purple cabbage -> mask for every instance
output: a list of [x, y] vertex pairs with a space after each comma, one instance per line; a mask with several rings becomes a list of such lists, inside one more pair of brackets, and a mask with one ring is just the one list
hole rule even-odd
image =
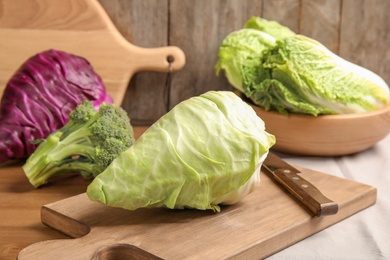
[[0, 104], [0, 164], [10, 159], [24, 159], [30, 156], [36, 148], [38, 144], [32, 144], [31, 141], [47, 137], [51, 133], [65, 125], [69, 118], [69, 113], [79, 104], [86, 100], [90, 100], [97, 110], [102, 102], [113, 103], [112, 99], [107, 92], [101, 78], [96, 73], [89, 62], [85, 59], [62, 51], [50, 50], [37, 54], [29, 59], [19, 68], [6, 85]]

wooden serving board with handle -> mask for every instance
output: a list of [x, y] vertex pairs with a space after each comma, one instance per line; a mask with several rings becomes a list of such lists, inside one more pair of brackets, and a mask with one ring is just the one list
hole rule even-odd
[[110, 207], [89, 200], [86, 193], [43, 206], [41, 212], [42, 223], [75, 239], [46, 241], [29, 246], [20, 252], [18, 259], [146, 259], [262, 259], [340, 221], [371, 205], [375, 204], [377, 191], [374, 187], [315, 171], [296, 167], [304, 172], [302, 176], [320, 189], [325, 195], [339, 204], [340, 208], [336, 215], [317, 217], [308, 212], [281, 187], [263, 172], [261, 174], [261, 182], [254, 192], [237, 204], [230, 206], [223, 206], [220, 213], [210, 211], [155, 209], [141, 209], [133, 211]]
[[[0, 0], [0, 97], [7, 83], [17, 69], [29, 58], [37, 53], [50, 49], [62, 50], [86, 58], [92, 65], [97, 73], [101, 76], [104, 83], [115, 104], [121, 104], [131, 77], [139, 71], [146, 71], [173, 72], [181, 69], [185, 63], [185, 55], [179, 47], [172, 46], [153, 48], [141, 48], [130, 43], [119, 33], [102, 7], [96, 0], [71, 0], [67, 1], [59, 0]], [[173, 60], [170, 65], [168, 57]]]

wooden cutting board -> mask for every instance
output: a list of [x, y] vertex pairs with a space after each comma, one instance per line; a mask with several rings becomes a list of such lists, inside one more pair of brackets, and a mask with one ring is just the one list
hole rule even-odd
[[43, 206], [41, 212], [41, 222], [76, 239], [46, 241], [31, 245], [20, 252], [18, 259], [146, 259], [261, 259], [287, 247], [374, 204], [375, 204], [377, 191], [374, 187], [322, 173], [297, 167], [305, 171], [301, 175], [314, 184], [327, 196], [338, 203], [340, 207], [339, 212], [335, 215], [320, 217], [313, 216], [298, 203], [283, 189], [263, 172], [261, 183], [255, 191], [243, 199], [240, 203], [230, 206], [223, 206], [220, 214], [209, 211], [156, 209], [143, 209], [132, 211], [111, 207], [89, 200], [86, 193]]
[[[115, 104], [121, 104], [131, 77], [139, 71], [154, 71], [165, 72], [181, 70], [185, 63], [185, 56], [180, 48], [173, 46], [154, 48], [141, 48], [130, 43], [119, 33], [102, 7], [97, 0], [0, 0], [0, 98], [7, 83], [17, 69], [29, 58], [37, 53], [50, 49], [55, 49], [64, 51], [84, 57], [91, 63], [97, 73], [101, 76], [104, 83]], [[171, 67], [167, 57], [172, 58]]]

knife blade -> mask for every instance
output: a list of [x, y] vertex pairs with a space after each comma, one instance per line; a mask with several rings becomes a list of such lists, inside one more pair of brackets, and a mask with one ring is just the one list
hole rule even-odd
[[311, 183], [299, 175], [301, 172], [286, 162], [276, 155], [270, 152], [263, 163], [262, 167], [266, 172], [270, 173], [273, 178], [285, 188], [297, 199], [304, 205], [312, 212], [317, 216], [335, 215], [338, 211], [339, 207], [337, 203], [329, 199], [325, 196]]

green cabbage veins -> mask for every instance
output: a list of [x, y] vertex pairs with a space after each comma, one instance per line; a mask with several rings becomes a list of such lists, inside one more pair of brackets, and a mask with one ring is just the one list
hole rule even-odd
[[[317, 41], [301, 35], [296, 35], [277, 42], [276, 46], [263, 56], [262, 66], [258, 67], [257, 78], [244, 75], [244, 93], [256, 103], [268, 110], [276, 110], [282, 113], [305, 113], [314, 115], [325, 114], [341, 114], [365, 112], [381, 108], [389, 103], [389, 88], [382, 78], [372, 72], [357, 65], [351, 63], [334, 54]], [[243, 68], [243, 74], [249, 75]], [[251, 67], [246, 70], [251, 72]]]
[[219, 74], [221, 70], [224, 70], [229, 83], [239, 90], [244, 91], [242, 83], [243, 83], [243, 74], [242, 72], [245, 66], [247, 75], [249, 73], [256, 74], [262, 63], [262, 52], [276, 45], [276, 39], [270, 35], [254, 29], [241, 29], [241, 30], [233, 32], [225, 38], [220, 47], [218, 52], [219, 60], [216, 66], [217, 74]]
[[267, 110], [275, 110], [284, 114], [293, 113], [299, 113], [315, 115], [328, 114], [342, 114], [366, 112], [382, 108], [388, 104], [390, 95], [388, 86], [380, 76], [364, 68], [345, 60], [333, 53], [320, 43], [310, 38], [296, 34], [286, 27], [274, 21], [269, 21], [256, 16], [245, 22], [244, 28], [229, 34], [222, 42], [218, 52], [219, 59], [216, 68], [217, 76], [222, 69], [230, 84], [242, 92], [256, 104], [263, 107]]
[[87, 193], [91, 200], [101, 202], [111, 206], [134, 210], [138, 208], [151, 207], [210, 209], [220, 211], [219, 204], [232, 204], [237, 202], [250, 192], [259, 181], [259, 169], [270, 148], [275, 142], [275, 138], [264, 130], [264, 123], [255, 113], [252, 108], [231, 92], [224, 92], [210, 91], [200, 96], [191, 98], [179, 104], [155, 123], [136, 141], [132, 147], [124, 152], [102, 173], [88, 186]]

